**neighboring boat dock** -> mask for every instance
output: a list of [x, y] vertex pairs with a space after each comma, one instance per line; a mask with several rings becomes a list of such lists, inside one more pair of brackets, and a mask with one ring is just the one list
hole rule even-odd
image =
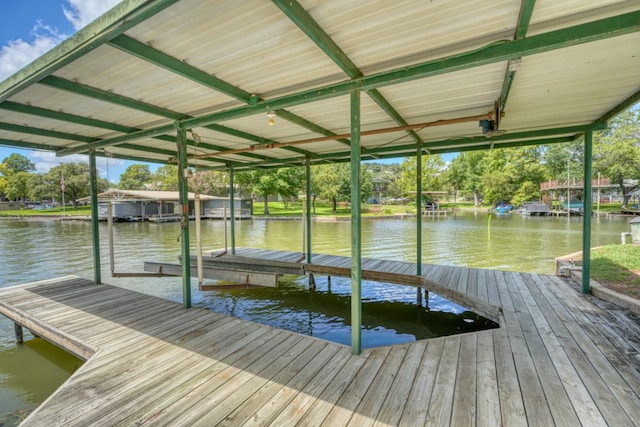
[[[500, 326], [496, 329], [365, 350], [359, 355], [352, 355], [349, 347], [219, 314], [203, 308], [183, 309], [180, 304], [122, 288], [69, 277], [0, 289], [0, 313], [42, 337], [86, 360], [85, 364], [21, 425], [25, 426], [46, 425], [243, 425], [396, 425], [633, 425], [640, 417], [640, 373], [637, 356], [640, 351], [640, 328], [637, 319], [627, 312], [578, 292], [562, 279], [555, 276], [423, 264], [422, 287], [432, 289], [431, 284], [448, 289], [451, 295], [463, 295], [471, 302], [493, 308]], [[406, 263], [385, 262], [385, 269], [407, 270]]]

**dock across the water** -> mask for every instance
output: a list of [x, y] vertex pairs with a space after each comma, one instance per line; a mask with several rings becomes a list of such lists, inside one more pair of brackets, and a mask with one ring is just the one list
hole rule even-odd
[[495, 308], [500, 328], [366, 350], [360, 355], [352, 355], [349, 347], [222, 315], [203, 308], [183, 309], [180, 304], [111, 285], [97, 285], [85, 279], [69, 277], [0, 289], [0, 313], [55, 344], [85, 359], [86, 363], [45, 402], [23, 422], [22, 426], [93, 425], [275, 425], [335, 426], [502, 425], [591, 425], [632, 426], [640, 420], [640, 327], [637, 316], [579, 293], [560, 277], [522, 273], [426, 265], [421, 278]]

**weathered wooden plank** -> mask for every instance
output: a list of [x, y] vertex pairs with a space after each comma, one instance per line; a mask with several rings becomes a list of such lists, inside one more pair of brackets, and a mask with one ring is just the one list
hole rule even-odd
[[[579, 419], [581, 424], [607, 425], [580, 376], [573, 366], [569, 355], [560, 343], [553, 330], [553, 326], [558, 330], [562, 331], [563, 327], [560, 320], [553, 309], [542, 295], [542, 288], [546, 285], [542, 282], [536, 283], [529, 280], [525, 280], [531, 293], [529, 310], [551, 359], [550, 362], [561, 379], [565, 389], [569, 392], [568, 396]], [[554, 419], [561, 419], [559, 416]]]
[[363, 426], [372, 425], [381, 410], [393, 384], [394, 378], [400, 376], [399, 371], [409, 348], [408, 344], [399, 346], [393, 346], [391, 350], [367, 391], [363, 396], [353, 415], [349, 421], [348, 425], [353, 426]]
[[478, 270], [477, 293], [477, 298], [483, 301], [488, 302], [489, 300], [488, 295], [486, 269], [480, 269]]
[[424, 425], [428, 412], [430, 401], [433, 395], [433, 389], [444, 346], [445, 339], [440, 338], [436, 339], [428, 340], [427, 347], [423, 355], [419, 365], [403, 412], [399, 421], [398, 425], [404, 427], [410, 427], [418, 425]]
[[386, 359], [391, 349], [389, 347], [372, 350], [366, 361], [351, 381], [349, 385], [343, 392], [322, 422], [320, 424], [328, 427], [347, 424], [351, 418], [355, 409], [360, 403], [368, 388]]
[[481, 332], [477, 334], [476, 359], [476, 380], [477, 384], [476, 407], [477, 415], [476, 419], [478, 427], [488, 427], [501, 425], [500, 404], [496, 367], [495, 352], [493, 341], [493, 331]]
[[153, 421], [159, 418], [177, 416], [170, 414], [169, 409], [181, 399], [186, 394], [198, 389], [228, 367], [239, 364], [243, 364], [243, 360], [248, 357], [248, 361], [252, 362], [256, 353], [255, 348], [259, 349], [257, 357], [261, 357], [276, 348], [286, 345], [286, 339], [292, 340], [291, 335], [278, 330], [272, 329], [257, 337], [255, 331], [240, 340], [233, 340], [233, 336], [229, 342], [221, 342], [221, 351], [210, 351], [200, 364], [194, 365], [181, 376], [171, 381], [168, 387], [164, 386], [162, 394], [151, 394], [145, 399], [136, 399], [136, 407], [125, 417], [120, 417], [117, 425], [126, 426], [136, 423], [142, 424], [146, 421]]
[[[351, 383], [367, 360], [366, 356], [351, 356], [347, 360], [336, 373], [329, 383], [314, 399], [307, 411], [303, 414], [296, 413], [296, 417], [290, 420], [286, 418], [285, 423], [305, 425], [320, 425]], [[280, 417], [285, 417], [284, 411]]]
[[634, 419], [640, 419], [640, 403], [634, 389], [603, 354], [596, 342], [602, 339], [597, 333], [589, 334], [585, 331], [593, 328], [581, 312], [573, 307], [570, 313], [565, 301], [558, 300], [549, 288], [544, 289], [547, 301], [554, 309], [561, 321], [552, 324], [555, 334], [589, 392], [593, 397], [595, 403], [605, 419], [611, 425], [625, 425]]
[[[208, 365], [217, 364], [222, 373], [230, 367], [223, 362], [218, 365], [216, 360], [209, 357], [200, 350], [191, 351], [187, 348], [178, 347], [178, 351], [166, 351], [157, 354], [153, 361], [156, 363], [150, 373], [146, 368], [145, 364], [123, 372], [118, 376], [117, 380], [123, 381], [121, 387], [100, 387], [99, 398], [92, 401], [99, 403], [88, 412], [85, 405], [81, 408], [82, 412], [76, 415], [73, 419], [75, 424], [84, 425], [109, 425], [114, 424], [113, 419], [123, 418], [135, 411], [138, 407], [147, 403], [151, 400], [157, 399], [159, 391], [166, 390], [167, 381], [180, 383], [183, 377], [183, 370], [203, 359]], [[261, 349], [257, 349], [250, 343], [260, 336], [270, 332], [269, 328], [264, 327], [260, 330], [253, 331], [247, 338], [241, 341], [243, 346], [249, 345], [251, 350], [245, 354], [245, 361], [260, 362], [256, 359], [263, 354]], [[235, 344], [232, 340], [221, 343], [216, 343], [216, 350], [228, 352], [224, 345], [228, 346]], [[214, 375], [210, 379], [211, 383], [217, 383]], [[206, 347], [206, 341], [199, 344]], [[131, 396], [136, 396], [132, 401]], [[278, 336], [274, 334], [272, 339]]]
[[505, 311], [504, 316], [506, 329], [509, 339], [518, 379], [521, 389], [522, 398], [528, 419], [534, 419], [538, 421], [543, 425], [553, 425], [553, 418], [547, 401], [544, 394], [544, 390], [537, 373], [523, 333], [517, 313]]
[[[521, 388], [509, 339], [505, 324], [500, 329], [492, 331], [494, 345], [497, 380], [498, 380], [498, 392], [500, 400], [500, 409], [502, 425], [509, 426], [526, 426], [528, 425]], [[521, 387], [527, 387], [524, 383]]]
[[429, 406], [425, 425], [438, 426], [447, 425], [451, 425], [451, 411], [454, 398], [455, 382], [457, 373], [461, 339], [459, 336], [445, 338], [441, 360], [439, 365]]
[[[281, 345], [270, 349], [267, 353], [261, 348], [256, 348], [252, 346], [253, 352], [236, 364], [228, 366], [214, 375], [207, 375], [207, 380], [185, 393], [174, 403], [166, 408], [166, 412], [163, 416], [163, 421], [177, 426], [182, 425], [189, 425], [194, 422], [193, 415], [203, 409], [214, 408], [217, 403], [229, 396], [228, 392], [234, 390], [240, 385], [247, 381], [254, 375], [259, 374], [271, 365], [274, 360], [278, 360], [285, 353], [296, 354], [309, 347], [310, 343], [301, 337], [290, 334]], [[286, 359], [291, 360], [291, 356]]]
[[[302, 386], [288, 404], [284, 406], [276, 418], [272, 420], [271, 424], [275, 426], [284, 427], [295, 426], [298, 422], [319, 398], [319, 397], [330, 384], [339, 381], [337, 377], [345, 372], [350, 361], [359, 361], [363, 359], [353, 358], [349, 351], [341, 348], [331, 360], [330, 363], [326, 363], [310, 382], [303, 389]], [[345, 379], [341, 376], [340, 381]], [[226, 425], [221, 423], [220, 425]]]
[[[477, 334], [466, 334], [461, 337], [460, 353], [458, 359], [458, 368], [456, 374], [452, 406], [451, 425], [462, 426], [475, 426], [477, 414], [477, 381], [476, 377], [477, 369]], [[479, 405], [490, 404], [492, 402], [480, 402]]]
[[[281, 369], [275, 376], [268, 378], [263, 374], [244, 386], [229, 399], [216, 406], [216, 410], [209, 413], [196, 422], [193, 426], [228, 425], [274, 425], [273, 419], [290, 405], [291, 400], [310, 382], [323, 367], [333, 364], [333, 359], [340, 350], [343, 355], [346, 353], [345, 349], [333, 344], [319, 341], [315, 343], [291, 362], [286, 365], [286, 369]], [[235, 408], [229, 415], [225, 416], [229, 411], [223, 407], [226, 402], [228, 407]], [[335, 366], [337, 370], [341, 366]]]
[[495, 277], [499, 295], [500, 299], [500, 304], [503, 309], [506, 310], [514, 311], [514, 307], [510, 293], [507, 286], [507, 281], [505, 276], [508, 273], [496, 271], [494, 275]]

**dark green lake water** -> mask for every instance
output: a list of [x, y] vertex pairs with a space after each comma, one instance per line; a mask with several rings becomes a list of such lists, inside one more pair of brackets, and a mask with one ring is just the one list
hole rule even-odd
[[[554, 257], [581, 250], [583, 218], [526, 217], [518, 215], [491, 218], [485, 213], [463, 212], [440, 218], [424, 218], [422, 260], [428, 263], [552, 274], [554, 270]], [[291, 280], [278, 289], [224, 290], [214, 292], [193, 292], [193, 303], [239, 317], [342, 343], [349, 345], [350, 328], [348, 324], [350, 284], [348, 279], [333, 278], [330, 289], [325, 277], [317, 277], [317, 291], [309, 293], [304, 280]], [[90, 226], [89, 222], [0, 220], [0, 288], [70, 274], [93, 278]], [[460, 331], [477, 327], [482, 321], [460, 307], [433, 294], [429, 296], [428, 306], [421, 310], [415, 308], [415, 288], [367, 282], [363, 284], [363, 346], [371, 346], [410, 341], [441, 334], [441, 324], [447, 319]], [[30, 337], [24, 346], [14, 345], [13, 323], [0, 317], [0, 425], [15, 425], [24, 414], [37, 406], [82, 363], [40, 339]], [[180, 251], [179, 224], [121, 223], [115, 225], [116, 267], [117, 271], [142, 271], [144, 260], [176, 262]], [[416, 219], [394, 220], [362, 221], [363, 256], [416, 262]], [[302, 222], [293, 220], [277, 221], [252, 220], [236, 222], [236, 246], [300, 251], [302, 247]], [[181, 300], [181, 279], [113, 279], [109, 277], [106, 224], [101, 224], [102, 277], [105, 282], [177, 301]], [[314, 252], [349, 256], [350, 252], [350, 222], [313, 223], [312, 239]], [[629, 230], [628, 218], [593, 218], [592, 231], [592, 247], [620, 242], [620, 232]], [[207, 249], [224, 247], [223, 223], [218, 221], [203, 222], [203, 246]]]

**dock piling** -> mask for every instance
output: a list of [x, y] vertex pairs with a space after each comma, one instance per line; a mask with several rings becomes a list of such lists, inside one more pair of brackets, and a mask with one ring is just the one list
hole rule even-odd
[[16, 344], [22, 344], [24, 341], [23, 327], [19, 324], [18, 323], [14, 323], [15, 336]]

